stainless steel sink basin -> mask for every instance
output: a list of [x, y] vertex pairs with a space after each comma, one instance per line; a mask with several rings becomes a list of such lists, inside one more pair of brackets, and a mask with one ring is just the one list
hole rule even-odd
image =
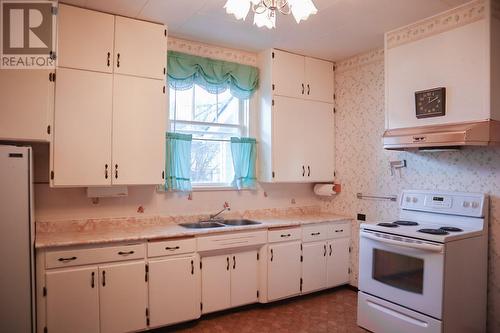
[[183, 227], [191, 229], [197, 229], [212, 228], [216, 228], [225, 227], [225, 225], [221, 223], [217, 222], [207, 221], [208, 222], [201, 221], [203, 222], [185, 223], [184, 223], [179, 224]]
[[232, 226], [237, 226], [256, 225], [261, 224], [261, 222], [251, 221], [253, 220], [241, 219], [235, 219], [231, 220], [223, 220], [219, 222], [225, 224], [223, 225]]

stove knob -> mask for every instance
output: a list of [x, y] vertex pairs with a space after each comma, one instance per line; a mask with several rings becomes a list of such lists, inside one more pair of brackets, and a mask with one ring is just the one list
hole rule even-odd
[[418, 202], [418, 198], [417, 197], [413, 197], [412, 200], [413, 203], [417, 203]]
[[478, 208], [479, 207], [479, 203], [477, 202], [472, 202], [472, 208]]
[[466, 201], [464, 201], [462, 205], [464, 208], [468, 208], [470, 205], [470, 203]]
[[411, 202], [411, 197], [406, 196], [408, 197], [406, 197], [406, 202], [409, 202], [407, 203]]

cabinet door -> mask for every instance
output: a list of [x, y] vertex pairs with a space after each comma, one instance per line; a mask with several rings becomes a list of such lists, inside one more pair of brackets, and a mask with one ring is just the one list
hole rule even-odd
[[306, 154], [306, 177], [308, 182], [326, 182], [333, 181], [335, 164], [335, 136], [334, 109], [332, 104], [313, 101], [307, 101], [306, 115], [302, 125], [301, 133], [305, 133], [300, 136], [306, 146], [305, 150]]
[[51, 124], [50, 117], [52, 115], [54, 88], [54, 83], [49, 81], [49, 74], [54, 70], [8, 70], [0, 70], [0, 92], [1, 110], [0, 133], [0, 140], [49, 141], [50, 137], [47, 130], [47, 126]]
[[275, 175], [274, 180], [278, 182], [300, 182], [307, 181], [306, 177], [306, 171], [307, 165], [306, 161], [308, 156], [307, 151], [309, 148], [306, 142], [306, 137], [315, 135], [316, 131], [311, 132], [307, 132], [304, 127], [308, 117], [308, 110], [305, 108], [308, 102], [300, 99], [278, 96], [274, 96], [273, 119], [273, 138], [272, 142], [273, 148], [273, 171]]
[[149, 262], [149, 293], [150, 315], [150, 326], [155, 327], [177, 323], [198, 318], [200, 315], [200, 287], [199, 260], [194, 256], [183, 257], [152, 261]]
[[231, 306], [230, 287], [230, 255], [222, 255], [220, 256], [211, 256], [202, 258], [202, 302], [203, 306], [202, 313], [208, 313], [229, 308]]
[[158, 79], [164, 79], [167, 57], [167, 37], [165, 33], [166, 26], [158, 24], [117, 16], [115, 19], [115, 73], [125, 74]]
[[231, 272], [231, 306], [234, 307], [257, 302], [258, 280], [258, 271], [257, 250], [233, 254], [231, 258], [232, 262], [231, 263], [232, 267]]
[[62, 4], [60, 3], [57, 27], [58, 33], [58, 67], [74, 68], [111, 73], [113, 69], [113, 59], [114, 23], [115, 17], [112, 15]]
[[283, 96], [303, 98], [305, 93], [304, 61], [304, 56], [294, 54], [277, 50], [273, 50], [274, 56], [272, 63], [272, 83], [274, 86], [273, 94]]
[[333, 64], [327, 61], [306, 57], [305, 58], [305, 81], [306, 85], [305, 98], [307, 99], [331, 103], [333, 103], [334, 85], [334, 73]]
[[166, 96], [163, 92], [165, 81], [122, 75], [114, 75], [113, 101], [113, 150], [112, 154], [113, 160], [113, 184], [129, 185], [142, 184], [161, 184], [163, 180], [165, 163], [165, 138], [167, 109], [166, 108]]
[[349, 255], [350, 238], [341, 238], [328, 242], [327, 276], [327, 283], [328, 287], [332, 287], [344, 284], [349, 282], [349, 263], [350, 253]]
[[301, 265], [300, 258], [301, 253], [300, 246], [300, 241], [293, 242], [274, 244], [269, 246], [268, 261], [268, 300], [276, 300], [300, 294]]
[[85, 268], [79, 268], [54, 271], [50, 271], [46, 273], [46, 286], [47, 290], [46, 303], [47, 328], [49, 333], [65, 333], [69, 332], [76, 333], [99, 333], [99, 309], [97, 271], [97, 267], [87, 267]]
[[56, 87], [53, 147], [53, 155], [54, 175], [53, 186], [80, 186], [107, 185], [111, 184], [111, 128], [112, 106], [112, 74], [101, 73], [78, 70], [58, 68], [56, 72]]
[[327, 282], [326, 284], [327, 275], [326, 271], [327, 261], [327, 246], [326, 242], [316, 242], [312, 243], [307, 243], [303, 244], [303, 250], [302, 277], [303, 281], [302, 292], [306, 293], [326, 288]]
[[99, 267], [100, 317], [100, 333], [117, 332], [129, 332], [142, 330], [146, 328], [147, 291], [147, 283], [145, 277], [145, 262], [133, 262], [129, 263], [113, 264]]

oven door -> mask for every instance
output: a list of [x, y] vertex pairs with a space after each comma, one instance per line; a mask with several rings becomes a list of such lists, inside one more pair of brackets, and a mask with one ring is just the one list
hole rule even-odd
[[438, 319], [442, 319], [443, 280], [444, 264], [444, 245], [425, 241], [366, 230], [361, 230], [360, 235], [359, 270], [359, 290], [428, 315]]

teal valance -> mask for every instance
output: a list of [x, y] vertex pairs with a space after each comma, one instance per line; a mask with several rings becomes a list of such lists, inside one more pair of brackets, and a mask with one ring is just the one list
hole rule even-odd
[[249, 99], [258, 87], [259, 75], [258, 70], [256, 67], [219, 60], [191, 55], [173, 51], [168, 51], [167, 63], [168, 82], [170, 87], [177, 90], [186, 90], [191, 88], [195, 84], [201, 86], [210, 93], [221, 93], [229, 88], [232, 95], [241, 99]]

